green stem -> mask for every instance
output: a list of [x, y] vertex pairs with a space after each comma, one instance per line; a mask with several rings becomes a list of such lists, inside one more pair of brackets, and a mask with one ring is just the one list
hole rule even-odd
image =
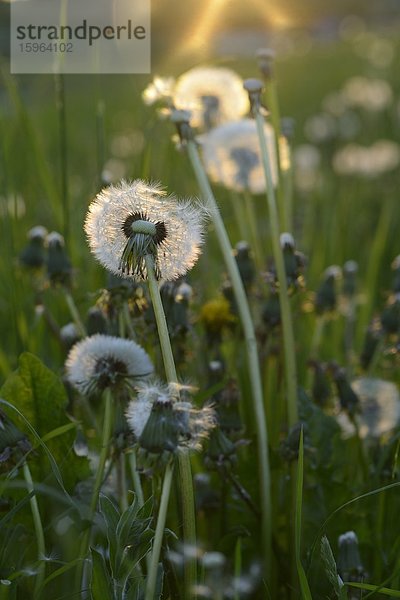
[[[44, 560], [46, 552], [45, 549], [45, 542], [43, 528], [36, 495], [33, 495], [30, 500], [31, 509], [37, 542], [38, 558], [39, 564], [37, 577], [35, 583], [34, 594], [34, 598], [38, 598], [38, 592], [42, 586], [45, 576], [45, 564]], [[24, 462], [23, 467], [23, 472], [27, 487], [28, 493], [34, 493], [34, 486], [32, 476], [27, 462]]]
[[208, 179], [201, 162], [195, 142], [189, 140], [187, 144], [188, 153], [200, 188], [211, 214], [213, 223], [233, 288], [244, 334], [247, 357], [249, 377], [252, 391], [252, 397], [257, 437], [261, 490], [262, 531], [265, 561], [268, 573], [270, 571], [271, 551], [271, 505], [270, 472], [268, 446], [268, 438], [265, 413], [263, 402], [263, 396], [257, 344], [251, 314], [243, 284], [236, 262], [233, 256], [229, 239]]
[[67, 288], [64, 288], [64, 293], [67, 304], [72, 318], [79, 333], [82, 337], [86, 337], [87, 333], [84, 325], [83, 324], [78, 310], [72, 296]]
[[119, 502], [122, 513], [123, 512], [128, 509], [127, 489], [126, 485], [125, 460], [125, 455], [122, 451], [118, 458], [116, 466], [117, 470], [117, 478], [118, 488]]
[[[105, 466], [109, 451], [109, 447], [112, 429], [113, 417], [113, 401], [111, 391], [107, 388], [104, 392], [105, 407], [100, 455], [89, 511], [89, 521], [92, 522], [94, 516], [103, 479]], [[84, 531], [80, 547], [79, 556], [82, 559], [78, 565], [77, 576], [77, 585], [81, 588], [86, 555], [88, 551], [90, 540], [91, 526]]]
[[289, 161], [289, 165], [287, 169], [281, 169], [282, 184], [283, 196], [283, 214], [282, 221], [284, 230], [289, 232], [293, 231], [293, 174], [291, 150], [288, 142]]
[[[156, 279], [154, 269], [154, 259], [149, 255], [145, 257], [149, 289], [155, 315], [161, 348], [166, 376], [169, 383], [177, 382], [177, 377], [174, 359], [171, 346], [167, 324], [159, 290], [159, 285]], [[189, 545], [196, 546], [196, 539], [195, 504], [189, 452], [186, 450], [181, 450], [178, 455], [180, 479], [180, 485], [182, 501], [184, 542]], [[197, 580], [197, 566], [195, 560], [190, 560], [185, 567], [185, 586], [186, 594], [190, 597], [191, 591]]]
[[156, 527], [151, 556], [150, 566], [147, 579], [145, 596], [145, 600], [154, 600], [155, 596], [155, 591], [157, 579], [158, 566], [165, 526], [173, 473], [173, 466], [171, 463], [167, 465], [164, 477], [159, 510]]
[[135, 449], [129, 455], [129, 463], [133, 484], [134, 491], [140, 508], [144, 505], [144, 498], [143, 491], [141, 483], [140, 476], [137, 470], [136, 455]]
[[251, 237], [249, 241], [252, 247], [254, 253], [256, 265], [260, 273], [264, 268], [264, 254], [262, 246], [260, 243], [260, 235], [258, 230], [257, 221], [257, 217], [254, 206], [254, 200], [249, 192], [245, 190], [244, 194], [244, 201], [246, 210], [247, 220], [249, 224]]
[[269, 214], [273, 254], [276, 268], [279, 285], [279, 295], [283, 335], [285, 362], [285, 368], [287, 392], [288, 416], [288, 421], [289, 427], [294, 426], [298, 419], [297, 402], [297, 371], [295, 353], [295, 345], [292, 318], [288, 294], [285, 268], [283, 255], [280, 243], [280, 229], [274, 189], [271, 172], [266, 141], [264, 131], [264, 119], [258, 111], [255, 116], [267, 186], [267, 198]]

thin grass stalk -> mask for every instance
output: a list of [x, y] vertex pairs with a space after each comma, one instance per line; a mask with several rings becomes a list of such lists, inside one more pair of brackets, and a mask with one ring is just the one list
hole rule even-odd
[[87, 333], [86, 334], [86, 329], [82, 321], [74, 300], [71, 294], [67, 288], [64, 288], [63, 292], [64, 292], [66, 302], [72, 318], [75, 325], [79, 333], [82, 337], [86, 337]]
[[[159, 285], [156, 279], [154, 269], [154, 258], [149, 255], [145, 257], [149, 289], [157, 325], [158, 332], [167, 381], [171, 383], [177, 382], [177, 376], [173, 354], [166, 320], [159, 289]], [[178, 455], [183, 516], [183, 526], [184, 540], [185, 544], [196, 546], [196, 536], [195, 509], [193, 485], [189, 452], [186, 450], [181, 450]], [[184, 576], [185, 578], [185, 592], [189, 598], [191, 591], [197, 580], [197, 566], [195, 560], [189, 560], [185, 566]], [[152, 558], [152, 568], [156, 568], [159, 559], [159, 555]], [[159, 520], [161, 517], [166, 518], [166, 513], [159, 513]], [[167, 468], [164, 478], [171, 476]], [[154, 546], [153, 553], [157, 550], [158, 546]], [[166, 485], [164, 480], [163, 488]]]
[[38, 598], [39, 596], [38, 592], [42, 586], [45, 576], [45, 544], [44, 533], [37, 500], [34, 490], [34, 486], [32, 476], [27, 462], [24, 462], [23, 467], [23, 472], [27, 487], [28, 492], [33, 494], [30, 500], [31, 509], [33, 520], [37, 543], [38, 559], [39, 563], [38, 572], [35, 582], [34, 593], [34, 598]]
[[201, 163], [196, 144], [193, 140], [188, 140], [187, 145], [188, 154], [202, 194], [207, 203], [212, 219], [228, 273], [231, 281], [244, 334], [249, 375], [252, 392], [252, 398], [255, 417], [255, 424], [257, 432], [257, 443], [261, 489], [262, 534], [265, 560], [268, 574], [270, 570], [272, 529], [271, 518], [271, 484], [266, 420], [263, 401], [263, 396], [257, 344], [250, 310], [245, 292], [236, 261], [234, 259], [229, 239], [207, 176]]
[[[89, 521], [92, 522], [94, 517], [98, 500], [99, 494], [103, 480], [106, 461], [108, 455], [113, 423], [113, 399], [110, 389], [104, 390], [104, 399], [105, 405], [103, 427], [101, 443], [101, 448], [98, 466], [89, 509]], [[82, 588], [82, 577], [84, 572], [85, 558], [89, 548], [91, 528], [90, 526], [84, 533], [81, 543], [79, 552], [79, 556], [81, 560], [78, 565], [76, 582], [79, 590]]]
[[273, 253], [279, 285], [279, 295], [283, 336], [287, 393], [288, 421], [289, 427], [293, 427], [298, 420], [297, 399], [297, 370], [295, 354], [295, 345], [291, 310], [289, 300], [285, 268], [283, 255], [280, 243], [280, 231], [277, 208], [267, 146], [264, 131], [264, 120], [259, 111], [256, 111], [255, 116], [261, 151], [262, 160], [265, 173], [267, 188], [267, 199], [271, 228], [270, 226]]
[[304, 461], [303, 438], [303, 427], [300, 434], [299, 451], [297, 473], [296, 494], [295, 521], [295, 555], [297, 572], [300, 584], [301, 596], [303, 600], [312, 600], [312, 596], [301, 559], [301, 533], [302, 511], [303, 478], [304, 474]]
[[173, 464], [169, 463], [166, 468], [163, 483], [159, 511], [151, 556], [150, 567], [147, 579], [145, 596], [145, 600], [154, 600], [158, 569], [158, 564], [164, 532], [172, 481], [173, 471]]
[[67, 244], [69, 244], [70, 238], [70, 211], [69, 200], [68, 177], [68, 163], [67, 140], [66, 112], [64, 76], [61, 72], [55, 75], [56, 101], [57, 113], [58, 117], [59, 133], [60, 164], [61, 172], [61, 192], [60, 196], [62, 208], [63, 222], [63, 227], [62, 232]]
[[251, 236], [249, 241], [252, 247], [254, 254], [256, 265], [259, 271], [261, 272], [265, 266], [264, 263], [264, 258], [265, 258], [262, 246], [260, 243], [260, 235], [258, 230], [257, 221], [257, 216], [255, 210], [254, 204], [254, 200], [249, 191], [246, 191], [243, 193], [247, 219], [249, 225], [250, 231], [250, 236]]

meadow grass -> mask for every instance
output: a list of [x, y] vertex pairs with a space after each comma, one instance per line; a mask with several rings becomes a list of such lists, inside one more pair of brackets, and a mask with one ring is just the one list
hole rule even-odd
[[[221, 598], [367, 598], [400, 597], [398, 459], [400, 440], [396, 419], [382, 436], [360, 437], [358, 413], [345, 405], [350, 393], [336, 386], [339, 364], [355, 379], [369, 376], [399, 385], [399, 315], [394, 314], [392, 331], [383, 335], [368, 369], [359, 362], [371, 317], [381, 318], [393, 290], [392, 263], [399, 251], [398, 168], [374, 179], [337, 175], [332, 168], [332, 155], [345, 141], [336, 138], [320, 145], [319, 184], [304, 192], [295, 186], [293, 203], [295, 247], [305, 255], [305, 286], [290, 290], [299, 388], [298, 397], [299, 424], [287, 427], [284, 364], [280, 327], [263, 320], [272, 265], [271, 231], [264, 197], [254, 196], [253, 208], [269, 278], [259, 273], [247, 292], [256, 328], [268, 429], [271, 472], [272, 567], [267, 578], [261, 540], [260, 490], [256, 452], [257, 424], [251, 405], [251, 387], [236, 305], [230, 298], [229, 321], [216, 314], [217, 333], [212, 329], [205, 303], [220, 296], [227, 277], [211, 221], [202, 256], [187, 278], [194, 292], [183, 343], [176, 330], [169, 330], [179, 377], [197, 385], [197, 405], [211, 399], [216, 407], [232, 377], [240, 390], [238, 432], [217, 440], [212, 432], [204, 453], [193, 453], [191, 461], [195, 478], [197, 549], [182, 548], [182, 522], [178, 470], [167, 467], [169, 506], [162, 489], [162, 467], [142, 479], [145, 504], [140, 507], [129, 493], [129, 507], [122, 512], [101, 496], [91, 554], [92, 575], [84, 580], [93, 598], [144, 598], [147, 567], [159, 506], [168, 526], [161, 546], [159, 531], [156, 542], [163, 559], [156, 576], [152, 568], [152, 586], [166, 598], [185, 598], [183, 573], [186, 554], [198, 561], [197, 587], [190, 596]], [[185, 154], [176, 150], [171, 122], [159, 119], [155, 109], [144, 105], [140, 96], [149, 79], [143, 76], [65, 76], [61, 81], [48, 76], [11, 77], [3, 64], [0, 123], [0, 233], [1, 237], [0, 276], [0, 357], [1, 407], [26, 435], [34, 449], [28, 453], [33, 481], [23, 482], [24, 452], [17, 453], [10, 472], [5, 455], [0, 462], [6, 467], [0, 481], [3, 511], [0, 521], [0, 599], [79, 597], [69, 570], [77, 568], [77, 535], [88, 535], [94, 509], [87, 458], [76, 454], [79, 443], [89, 446], [92, 462], [102, 449], [96, 428], [102, 425], [102, 404], [83, 405], [61, 382], [67, 349], [50, 330], [47, 313], [58, 328], [73, 320], [63, 285], [50, 285], [44, 274], [23, 268], [19, 260], [29, 229], [39, 224], [64, 234], [72, 269], [71, 297], [82, 321], [108, 283], [107, 275], [91, 257], [82, 228], [89, 202], [101, 188], [104, 168], [120, 170], [124, 178], [157, 181], [180, 196], [201, 196]], [[354, 75], [385, 78], [393, 89], [395, 104], [378, 114], [359, 111], [358, 143], [368, 144], [380, 139], [398, 140], [399, 48], [395, 39], [395, 57], [382, 71], [355, 52], [352, 41], [315, 42], [310, 53], [277, 61], [276, 71], [281, 114], [296, 118], [293, 150], [307, 141], [302, 127], [308, 118], [321, 110], [322, 99]], [[318, 320], [315, 303], [325, 269], [333, 264], [341, 266], [350, 259], [357, 261], [354, 323], [349, 331], [349, 298], [336, 281], [336, 307], [325, 312], [317, 356], [328, 382], [328, 399], [311, 398], [312, 369], [308, 363]], [[137, 341], [147, 349], [162, 377], [162, 357], [146, 293], [120, 291], [112, 298], [118, 313], [121, 308], [123, 331], [133, 330]], [[242, 239], [230, 192], [217, 184], [212, 185], [232, 246]], [[346, 531], [356, 531], [361, 562], [344, 565], [337, 540]], [[227, 63], [245, 78], [259, 75], [254, 61], [240, 60]], [[126, 451], [126, 431], [117, 418], [112, 458]], [[336, 416], [346, 412], [357, 430], [343, 439]], [[104, 496], [116, 497], [112, 460], [106, 469]], [[37, 552], [38, 510], [42, 519], [47, 557]], [[224, 362], [225, 371], [215, 382], [208, 371], [208, 362]], [[138, 484], [127, 474], [128, 490]], [[176, 318], [166, 309], [168, 326]], [[118, 151], [128, 139], [129, 150]], [[109, 309], [109, 326], [116, 328]]]

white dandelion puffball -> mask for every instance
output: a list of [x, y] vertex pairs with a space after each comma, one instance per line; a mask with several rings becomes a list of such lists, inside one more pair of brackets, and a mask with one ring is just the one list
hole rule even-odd
[[195, 127], [203, 127], [207, 129], [225, 122], [239, 119], [250, 111], [248, 93], [243, 88], [243, 81], [235, 72], [227, 68], [215, 67], [196, 67], [186, 72], [178, 79], [174, 92], [174, 103], [177, 109], [189, 110], [192, 114], [191, 125]]
[[141, 384], [138, 388], [138, 392], [136, 398], [130, 401], [126, 412], [126, 416], [128, 424], [137, 439], [139, 439], [144, 429], [150, 415], [154, 403], [156, 402], [167, 403], [171, 401], [169, 391], [167, 386], [156, 381]]
[[70, 351], [65, 364], [68, 382], [84, 395], [90, 395], [101, 392], [107, 388], [118, 389], [125, 386], [132, 387], [133, 382], [143, 379], [152, 374], [154, 369], [151, 360], [143, 348], [131, 340], [100, 334], [95, 334], [76, 343]]
[[[374, 438], [378, 438], [385, 434], [389, 433], [396, 427], [400, 420], [400, 399], [399, 392], [395, 384], [381, 379], [366, 377], [362, 377], [353, 381], [351, 386], [359, 398], [361, 413], [357, 417], [360, 436], [362, 438], [370, 437]], [[355, 434], [355, 428], [345, 413], [343, 411], [336, 417], [342, 429], [343, 438], [350, 437]]]
[[[215, 182], [221, 183], [228, 188], [238, 191], [248, 190], [256, 195], [266, 190], [266, 181], [262, 163], [256, 124], [253, 119], [244, 119], [239, 121], [227, 123], [218, 127], [200, 137], [200, 141], [202, 145], [204, 164], [211, 179]], [[265, 123], [264, 129], [266, 138], [272, 177], [275, 187], [277, 183], [278, 175], [274, 132], [271, 124]]]
[[91, 250], [101, 264], [114, 274], [137, 280], [147, 280], [145, 256], [152, 255], [157, 279], [165, 281], [173, 280], [185, 274], [195, 263], [201, 252], [200, 247], [203, 241], [203, 235], [205, 211], [188, 200], [178, 201], [174, 196], [169, 196], [157, 185], [149, 184], [141, 180], [136, 180], [130, 183], [123, 181], [118, 186], [111, 186], [102, 190], [91, 204], [85, 222], [85, 230]]

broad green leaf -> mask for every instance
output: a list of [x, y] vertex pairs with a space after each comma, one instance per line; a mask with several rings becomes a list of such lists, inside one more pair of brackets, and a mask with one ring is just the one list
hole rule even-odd
[[[55, 460], [62, 474], [64, 484], [67, 490], [71, 490], [78, 480], [89, 477], [89, 470], [86, 458], [77, 456], [73, 449], [73, 445], [75, 437], [75, 428], [71, 426], [71, 422], [65, 411], [67, 400], [66, 392], [59, 378], [40, 361], [40, 359], [29, 353], [25, 353], [20, 356], [18, 369], [8, 377], [0, 392], [0, 396], [15, 406], [20, 411], [42, 439], [46, 436], [48, 448]], [[40, 453], [38, 459], [33, 461], [32, 468], [35, 481], [43, 480], [49, 473], [47, 458]], [[26, 426], [22, 419], [18, 419], [17, 425], [30, 436]], [[15, 421], [15, 415], [6, 409], [10, 418]]]
[[113, 600], [112, 585], [112, 581], [107, 569], [103, 555], [94, 549], [91, 549], [92, 561], [92, 577], [91, 584], [92, 600]]

